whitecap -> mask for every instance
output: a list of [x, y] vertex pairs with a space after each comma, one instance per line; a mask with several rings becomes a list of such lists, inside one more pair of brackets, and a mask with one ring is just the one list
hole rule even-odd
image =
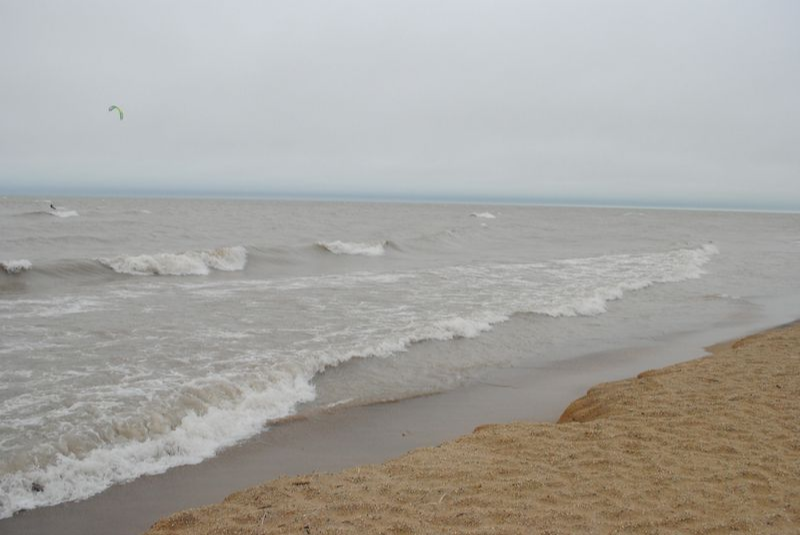
[[136, 275], [208, 275], [212, 269], [222, 271], [240, 271], [244, 269], [247, 259], [247, 249], [241, 245], [232, 247], [224, 247], [211, 250], [189, 251], [181, 253], [159, 253], [151, 255], [121, 256], [110, 258], [99, 258], [98, 261], [105, 266], [110, 268], [118, 273]]
[[54, 216], [61, 218], [75, 217], [80, 216], [78, 212], [74, 210], [64, 210], [59, 209], [51, 212], [47, 212]]
[[4, 271], [9, 274], [18, 274], [31, 269], [33, 264], [28, 260], [24, 259], [19, 260], [15, 260], [5, 261], [0, 262], [0, 270]]
[[39, 318], [54, 317], [91, 312], [108, 308], [110, 303], [102, 299], [90, 296], [82, 297], [65, 296], [43, 299], [20, 299], [4, 301], [0, 301], [0, 311], [4, 318]]
[[375, 244], [342, 242], [337, 240], [330, 242], [317, 242], [318, 246], [334, 254], [343, 255], [381, 256], [385, 254], [385, 247], [388, 242], [383, 242]]
[[490, 219], [495, 219], [496, 217], [495, 215], [489, 212], [482, 212], [478, 213], [470, 213], [471, 217]]

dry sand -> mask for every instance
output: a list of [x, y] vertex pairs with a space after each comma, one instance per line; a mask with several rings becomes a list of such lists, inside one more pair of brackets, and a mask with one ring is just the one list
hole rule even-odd
[[180, 512], [156, 523], [147, 535], [188, 534], [479, 533], [800, 533], [800, 325], [795, 324], [713, 348], [712, 356], [641, 374], [633, 379], [599, 385], [568, 407], [558, 424], [527, 423], [481, 426], [474, 433], [436, 447], [419, 449], [394, 460], [335, 473], [278, 479], [231, 495], [220, 504]]

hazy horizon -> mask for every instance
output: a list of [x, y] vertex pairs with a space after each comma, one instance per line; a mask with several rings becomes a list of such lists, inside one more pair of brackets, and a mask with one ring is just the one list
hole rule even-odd
[[366, 202], [485, 205], [490, 206], [514, 205], [527, 206], [579, 207], [692, 210], [773, 212], [798, 213], [800, 209], [793, 203], [755, 204], [750, 203], [734, 204], [708, 202], [702, 203], [685, 202], [678, 200], [666, 200], [656, 201], [644, 199], [606, 198], [558, 198], [503, 196], [407, 195], [356, 193], [323, 194], [311, 192], [286, 192], [203, 190], [104, 190], [100, 189], [61, 191], [31, 189], [5, 192], [0, 190], [0, 197], [29, 198], [40, 201], [69, 203], [69, 199], [91, 198], [192, 199], [248, 200], [259, 201]]
[[[800, 4], [789, 1], [638, 2], [630, 0], [583, 2], [364, 0], [212, 3], [200, 2], [42, 1], [9, 0], [0, 5], [0, 65], [6, 82], [0, 86], [0, 194], [238, 196], [665, 206], [800, 210], [800, 151], [800, 43], [793, 22], [800, 19]], [[125, 111], [124, 121], [106, 110], [114, 103]]]

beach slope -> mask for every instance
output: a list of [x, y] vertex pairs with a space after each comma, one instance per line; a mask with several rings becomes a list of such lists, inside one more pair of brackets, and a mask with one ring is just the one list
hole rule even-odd
[[283, 478], [233, 494], [220, 504], [184, 511], [158, 521], [146, 534], [222, 534], [505, 533], [781, 533], [800, 532], [800, 325], [795, 324], [715, 347], [708, 357], [644, 373], [635, 378], [597, 386], [567, 408], [558, 423], [522, 423], [480, 426], [471, 434], [433, 448], [423, 448], [379, 465], [362, 466], [337, 473]]

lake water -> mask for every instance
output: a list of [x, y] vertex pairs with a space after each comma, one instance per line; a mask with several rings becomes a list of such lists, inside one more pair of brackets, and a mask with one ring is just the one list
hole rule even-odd
[[[364, 404], [445, 390], [475, 380], [488, 368], [511, 367], [561, 358], [579, 348], [611, 349], [622, 340], [643, 340], [735, 320], [746, 323], [800, 304], [800, 214], [787, 214], [489, 205], [158, 199], [65, 199], [52, 211], [49, 199], [0, 198], [0, 519], [21, 510], [88, 497], [120, 482], [209, 458], [225, 447], [261, 432], [273, 420], [326, 407]], [[481, 335], [502, 323], [515, 326], [503, 344], [480, 344]]]

